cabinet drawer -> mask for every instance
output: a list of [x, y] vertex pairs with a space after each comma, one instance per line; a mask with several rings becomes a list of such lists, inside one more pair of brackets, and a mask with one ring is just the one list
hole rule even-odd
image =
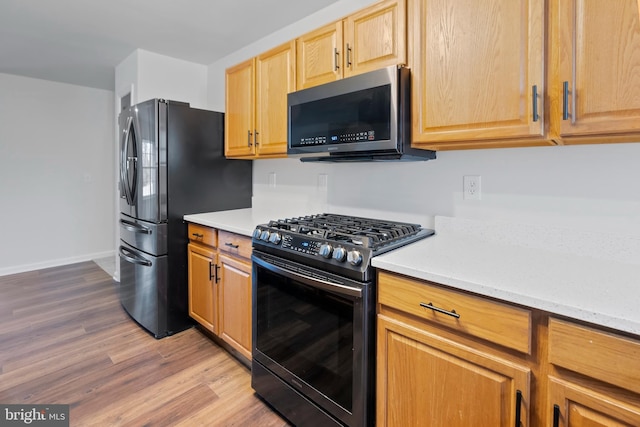
[[378, 302], [383, 305], [397, 309], [426, 321], [447, 327], [527, 354], [531, 354], [532, 319], [530, 311], [477, 296], [452, 290], [424, 281], [416, 280], [379, 271], [378, 290]]
[[234, 255], [248, 259], [251, 259], [252, 247], [251, 238], [241, 235], [222, 230], [219, 230], [219, 247], [220, 251], [227, 252]]
[[193, 242], [197, 242], [213, 247], [217, 247], [217, 231], [216, 229], [200, 225], [199, 224], [189, 223], [188, 226], [188, 234], [189, 240]]
[[623, 388], [640, 394], [640, 369], [638, 369], [640, 357], [640, 341], [586, 327], [555, 318], [549, 318], [549, 361], [553, 364]]

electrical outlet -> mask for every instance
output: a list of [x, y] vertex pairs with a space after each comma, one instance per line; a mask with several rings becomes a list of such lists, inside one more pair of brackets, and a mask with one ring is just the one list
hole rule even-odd
[[323, 191], [327, 191], [328, 183], [328, 175], [324, 173], [320, 173], [319, 175], [318, 173], [318, 179], [317, 186], [318, 190]]
[[481, 200], [481, 177], [478, 175], [468, 175], [463, 177], [463, 200]]
[[275, 188], [276, 186], [276, 173], [274, 172], [270, 172], [268, 175], [268, 186], [271, 188]]

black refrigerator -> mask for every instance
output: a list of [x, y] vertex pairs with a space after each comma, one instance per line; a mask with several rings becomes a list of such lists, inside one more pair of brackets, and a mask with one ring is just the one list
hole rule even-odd
[[224, 157], [224, 113], [191, 108], [188, 103], [153, 99], [122, 110], [119, 117], [120, 137], [120, 244], [119, 248], [120, 264], [119, 298], [122, 306], [131, 317], [155, 337], [160, 338], [182, 331], [193, 324], [188, 314], [187, 226], [182, 217], [187, 214], [251, 207], [252, 190], [252, 164], [250, 160], [229, 160]]

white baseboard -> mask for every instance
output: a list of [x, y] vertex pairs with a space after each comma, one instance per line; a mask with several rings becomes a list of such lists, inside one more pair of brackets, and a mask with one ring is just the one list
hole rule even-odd
[[11, 267], [0, 268], [0, 276], [3, 276], [37, 270], [41, 269], [66, 265], [114, 256], [116, 252], [113, 250], [109, 251], [100, 252], [74, 257], [64, 258], [45, 261], [42, 262]]

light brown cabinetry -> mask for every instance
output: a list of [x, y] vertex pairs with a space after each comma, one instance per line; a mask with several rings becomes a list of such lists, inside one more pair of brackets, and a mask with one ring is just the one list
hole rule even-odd
[[[401, 276], [380, 272], [378, 277], [377, 372], [377, 426], [467, 426], [471, 425], [514, 426], [518, 418], [521, 426], [529, 426], [529, 413], [531, 371], [526, 362], [508, 355], [498, 346], [474, 346], [463, 336], [494, 337], [497, 331], [507, 334], [502, 341], [509, 347], [528, 349], [531, 335], [531, 318], [526, 310], [463, 294]], [[442, 327], [450, 329], [455, 333], [442, 334]], [[480, 306], [475, 310], [472, 299]], [[455, 339], [459, 332], [461, 339]], [[430, 286], [421, 290], [422, 285]]]
[[[552, 126], [554, 131], [568, 144], [573, 142], [640, 141], [640, 50], [640, 20], [636, 0], [619, 0], [612, 2], [577, 0], [551, 0], [552, 11], [555, 15], [552, 35], [556, 41], [553, 45], [554, 60], [552, 64], [551, 75]], [[609, 134], [611, 138], [601, 138]]]
[[188, 257], [188, 293], [189, 315], [209, 331], [217, 333], [218, 318], [216, 301], [217, 287], [215, 271], [217, 263], [217, 255], [216, 251], [217, 235], [216, 230], [189, 223], [188, 230], [190, 242], [187, 249]]
[[295, 90], [295, 43], [291, 41], [226, 70], [225, 121], [225, 156], [231, 158], [281, 157], [286, 155], [287, 143], [287, 94]]
[[245, 236], [190, 223], [188, 253], [189, 313], [191, 317], [247, 359], [251, 360], [251, 239]]
[[219, 336], [248, 359], [251, 359], [251, 303], [251, 253], [251, 238], [224, 231], [219, 231], [219, 255], [220, 277], [219, 297], [220, 305], [219, 313], [220, 317], [219, 323], [220, 325]]
[[640, 341], [558, 319], [552, 317], [549, 321], [549, 361], [553, 367], [549, 380], [549, 410], [548, 415], [549, 425], [554, 427], [635, 426], [640, 425]]
[[412, 40], [412, 115], [413, 119], [412, 134], [415, 147], [429, 149], [450, 149], [550, 144], [545, 139], [545, 2], [541, 0], [524, 2], [509, 0], [492, 0], [484, 1], [410, 0], [411, 20], [409, 29]]
[[300, 90], [391, 65], [406, 65], [406, 0], [384, 0], [353, 14], [340, 21], [329, 24], [303, 35], [296, 40], [297, 58], [297, 89]]

